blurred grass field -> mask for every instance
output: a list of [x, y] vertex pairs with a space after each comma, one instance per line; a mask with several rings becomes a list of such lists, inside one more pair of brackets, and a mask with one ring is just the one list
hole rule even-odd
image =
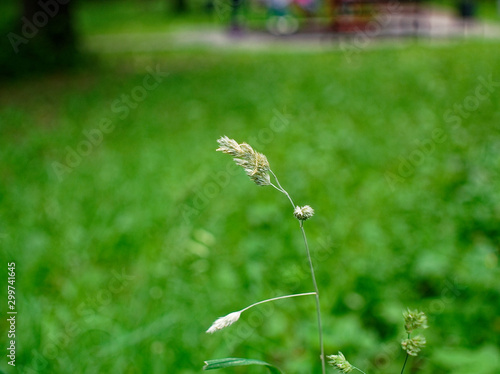
[[[0, 201], [0, 261], [7, 275], [7, 262], [16, 262], [17, 338], [17, 366], [13, 371], [3, 356], [0, 369], [9, 373], [199, 373], [206, 358], [243, 357], [267, 360], [289, 373], [320, 373], [313, 299], [301, 298], [255, 309], [233, 326], [211, 337], [203, 333], [216, 318], [262, 299], [312, 289], [300, 233], [286, 197], [269, 187], [257, 187], [232, 166], [230, 157], [215, 152], [217, 138], [224, 134], [251, 143], [268, 157], [272, 167], [297, 204], [314, 206], [317, 215], [305, 224], [319, 278], [327, 354], [341, 350], [352, 363], [370, 373], [398, 373], [405, 358], [398, 344], [404, 333], [401, 312], [407, 307], [425, 309], [431, 326], [424, 333], [429, 344], [418, 359], [411, 359], [406, 373], [461, 373], [495, 374], [500, 370], [500, 296], [498, 259], [500, 240], [500, 110], [500, 41], [479, 41], [434, 43], [414, 42], [364, 50], [349, 61], [342, 50], [307, 51], [183, 49], [145, 54], [107, 54], [91, 69], [8, 83], [0, 87]], [[2, 345], [7, 344], [4, 296], [0, 324]], [[263, 369], [244, 368], [226, 373], [261, 373]], [[111, 123], [100, 139], [95, 133], [103, 123]], [[161, 72], [154, 86], [151, 71]]]

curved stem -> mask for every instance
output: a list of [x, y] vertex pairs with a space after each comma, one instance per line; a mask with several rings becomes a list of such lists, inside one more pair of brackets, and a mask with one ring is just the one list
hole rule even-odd
[[293, 201], [288, 193], [280, 184], [278, 179], [272, 170], [269, 170], [270, 172], [273, 176], [277, 183], [278, 187], [271, 183], [271, 187], [272, 186], [279, 191], [285, 194], [288, 198], [294, 209], [295, 209], [295, 205]]
[[[322, 367], [322, 374], [326, 374], [326, 369], [325, 360], [323, 338], [322, 326], [320, 306], [319, 297], [319, 292], [317, 284], [313, 265], [308, 244], [305, 232], [303, 225], [303, 221], [299, 221], [301, 230], [305, 245], [308, 259], [310, 267], [311, 275], [315, 292], [316, 307], [318, 324], [319, 341], [321, 353], [320, 356]], [[277, 185], [271, 184], [274, 188], [283, 193], [287, 196], [294, 210], [296, 206], [288, 193], [281, 185], [278, 179], [272, 170], [268, 170], [273, 176], [276, 181]]]
[[359, 371], [360, 372], [364, 374], [367, 374], [365, 372], [358, 368], [354, 366], [352, 366], [353, 368], [354, 369]]
[[320, 309], [319, 292], [317, 284], [313, 265], [308, 244], [306, 234], [303, 225], [303, 221], [300, 221], [300, 226], [304, 241], [305, 245], [311, 273], [313, 284], [315, 290], [316, 296], [315, 294], [318, 325], [319, 335], [319, 341], [321, 353], [320, 357], [322, 365], [322, 373], [325, 374], [326, 370], [325, 365], [325, 360], [323, 339], [322, 328], [321, 314]]
[[239, 311], [242, 312], [243, 312], [257, 305], [262, 304], [268, 302], [274, 301], [287, 298], [302, 296], [314, 295], [317, 293], [315, 292], [307, 292], [309, 293], [304, 293], [298, 294], [288, 295], [272, 298], [257, 302]]

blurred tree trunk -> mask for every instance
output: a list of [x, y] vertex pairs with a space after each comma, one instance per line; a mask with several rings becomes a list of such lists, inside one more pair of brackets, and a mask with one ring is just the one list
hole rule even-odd
[[[30, 41], [31, 46], [38, 51], [43, 53], [44, 57], [41, 56], [49, 65], [60, 66], [72, 65], [76, 54], [76, 35], [73, 24], [73, 5], [75, 0], [60, 1], [54, 0], [50, 1], [28, 0], [22, 0], [23, 6], [23, 22], [30, 21], [39, 31]], [[38, 49], [46, 49], [44, 51]]]
[[[53, 49], [58, 50], [66, 50], [70, 48], [74, 48], [76, 42], [75, 31], [73, 25], [73, 5], [75, 0], [56, 1], [22, 0], [23, 8], [23, 16], [34, 23], [38, 21], [41, 29], [40, 32], [49, 42]], [[47, 21], [44, 20], [47, 16]], [[41, 15], [43, 12], [45, 16]]]
[[186, 13], [188, 9], [187, 2], [186, 0], [173, 0], [172, 8], [173, 12], [177, 14]]
[[0, 67], [3, 74], [16, 75], [33, 72], [42, 72], [74, 66], [78, 59], [77, 40], [73, 20], [73, 8], [75, 0], [20, 0], [20, 16], [7, 32], [7, 38], [8, 46], [1, 45], [3, 50], [0, 56]]

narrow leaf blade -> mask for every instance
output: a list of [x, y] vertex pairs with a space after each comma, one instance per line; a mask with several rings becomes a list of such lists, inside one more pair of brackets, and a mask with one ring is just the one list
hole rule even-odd
[[270, 364], [263, 361], [253, 359], [237, 358], [224, 358], [222, 359], [218, 359], [205, 361], [205, 366], [202, 368], [205, 370], [212, 370], [230, 367], [242, 366], [253, 365], [257, 365], [264, 366], [268, 368], [271, 374], [284, 374], [281, 370], [274, 366]]

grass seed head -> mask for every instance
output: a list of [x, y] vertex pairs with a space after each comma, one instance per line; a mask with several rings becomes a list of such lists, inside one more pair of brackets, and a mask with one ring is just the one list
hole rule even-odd
[[342, 354], [339, 350], [338, 355], [331, 355], [326, 357], [329, 359], [328, 363], [333, 366], [340, 370], [343, 373], [348, 373], [352, 371], [353, 370], [353, 366], [347, 361], [343, 354]]
[[415, 329], [424, 329], [428, 328], [427, 321], [427, 317], [424, 312], [421, 312], [417, 310], [413, 310], [407, 309], [407, 311], [403, 312], [404, 319], [405, 323], [405, 329], [408, 334], [412, 333]]
[[261, 153], [255, 151], [251, 146], [246, 143], [239, 144], [233, 139], [228, 138], [226, 135], [217, 140], [219, 147], [216, 151], [220, 151], [224, 153], [232, 155], [236, 164], [242, 167], [254, 183], [261, 186], [271, 185], [269, 174], [270, 167], [266, 156]]
[[402, 349], [406, 351], [409, 355], [413, 356], [417, 356], [421, 349], [425, 347], [426, 343], [426, 338], [420, 335], [418, 335], [412, 338], [406, 339], [404, 339], [401, 343]]
[[218, 318], [211, 326], [206, 332], [212, 334], [217, 331], [229, 326], [236, 322], [240, 317], [241, 313], [239, 310], [238, 312], [234, 312], [227, 315], [223, 317]]
[[294, 211], [294, 216], [299, 220], [304, 221], [310, 218], [314, 215], [314, 209], [312, 208], [308, 205], [301, 207], [297, 206]]

